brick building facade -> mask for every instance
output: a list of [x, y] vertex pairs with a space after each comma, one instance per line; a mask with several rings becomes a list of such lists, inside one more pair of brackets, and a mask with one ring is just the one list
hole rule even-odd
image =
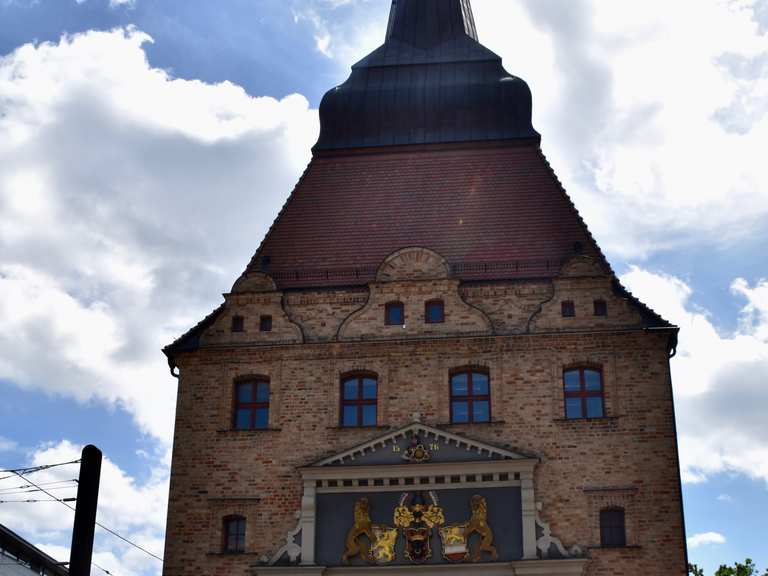
[[354, 66], [350, 80], [328, 92], [321, 106], [321, 132], [312, 161], [247, 268], [218, 309], [165, 350], [179, 383], [165, 560], [165, 575], [359, 574], [614, 575], [685, 575], [685, 544], [669, 359], [676, 346], [677, 330], [623, 289], [541, 152], [540, 138], [531, 125], [531, 95], [525, 82], [505, 72], [498, 57], [478, 43], [469, 0], [395, 0], [384, 45]]

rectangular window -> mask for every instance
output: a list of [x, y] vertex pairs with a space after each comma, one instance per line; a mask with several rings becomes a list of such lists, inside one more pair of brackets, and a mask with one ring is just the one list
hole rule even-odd
[[241, 517], [229, 517], [224, 520], [224, 525], [223, 529], [224, 535], [224, 543], [223, 548], [225, 553], [241, 553], [245, 552], [245, 544], [246, 522], [245, 518]]
[[491, 418], [490, 393], [490, 385], [488, 373], [469, 370], [456, 373], [450, 378], [451, 423], [457, 424], [466, 423], [477, 423], [490, 422]]
[[244, 332], [244, 318], [241, 316], [232, 316], [231, 331], [234, 332]]
[[587, 368], [566, 369], [563, 374], [563, 382], [565, 401], [565, 415], [567, 419], [600, 418], [604, 417], [604, 393], [602, 375], [599, 370]]
[[402, 302], [391, 302], [385, 305], [385, 324], [392, 326], [400, 326], [404, 325], [404, 306]]
[[600, 511], [601, 546], [608, 547], [626, 547], [625, 511], [619, 508], [611, 508]]
[[266, 429], [269, 425], [269, 404], [270, 392], [269, 381], [265, 379], [236, 383], [235, 388], [234, 428], [238, 430]]
[[604, 300], [594, 300], [594, 315], [597, 316], [603, 317], [607, 316], [607, 302]]
[[261, 315], [260, 318], [260, 332], [272, 332], [272, 315]]
[[561, 304], [561, 312], [563, 317], [575, 317], [575, 305], [573, 301], [562, 301]]
[[359, 375], [351, 375], [343, 377], [341, 381], [341, 398], [340, 423], [342, 427], [373, 427], [377, 425], [377, 405], [378, 385], [376, 376], [372, 374], [361, 374]]
[[429, 324], [443, 323], [445, 321], [444, 304], [442, 300], [430, 300], [425, 305], [425, 322]]

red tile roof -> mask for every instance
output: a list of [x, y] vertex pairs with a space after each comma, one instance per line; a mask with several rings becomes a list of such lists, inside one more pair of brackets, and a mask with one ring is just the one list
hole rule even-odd
[[381, 261], [400, 248], [415, 246], [430, 248], [445, 257], [457, 278], [465, 280], [555, 276], [564, 260], [573, 255], [578, 242], [584, 253], [606, 261], [536, 143], [521, 145], [468, 145], [391, 148], [339, 154], [316, 154], [250, 263], [249, 269], [269, 272], [280, 289], [314, 286], [364, 284], [372, 280]]

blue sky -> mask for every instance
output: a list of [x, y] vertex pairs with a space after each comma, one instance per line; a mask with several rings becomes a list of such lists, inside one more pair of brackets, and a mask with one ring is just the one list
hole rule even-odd
[[[0, 469], [71, 459], [85, 442], [97, 442], [106, 454], [100, 519], [161, 555], [175, 394], [160, 348], [216, 307], [250, 257], [305, 166], [318, 131], [317, 107], [324, 91], [345, 78], [352, 63], [382, 42], [388, 0], [0, 0], [0, 326]], [[528, 80], [534, 95], [534, 123], [543, 136], [543, 149], [625, 285], [682, 329], [680, 353], [673, 362], [691, 558], [713, 572], [718, 564], [751, 557], [768, 569], [768, 553], [761, 537], [768, 505], [768, 435], [763, 414], [768, 402], [768, 172], [763, 158], [768, 145], [768, 0], [591, 1], [581, 0], [473, 0], [480, 40], [503, 57], [507, 70]], [[0, 505], [0, 520], [65, 559], [70, 519], [54, 504]], [[118, 576], [157, 574], [160, 564], [104, 534], [98, 536], [96, 561]], [[71, 478], [71, 469], [40, 473], [40, 482]]]

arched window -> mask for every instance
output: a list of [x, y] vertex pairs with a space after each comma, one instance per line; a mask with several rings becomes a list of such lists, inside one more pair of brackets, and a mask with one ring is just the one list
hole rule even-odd
[[254, 377], [256, 378], [235, 382], [235, 403], [233, 421], [234, 429], [241, 430], [266, 429], [269, 424], [269, 411], [270, 389], [269, 379], [265, 377]]
[[223, 544], [222, 548], [225, 553], [245, 553], [245, 547], [246, 519], [241, 516], [227, 516], [223, 522]]
[[425, 322], [431, 324], [443, 323], [445, 321], [444, 302], [439, 299], [436, 299], [425, 302]]
[[623, 508], [609, 508], [601, 510], [600, 514], [601, 546], [608, 547], [622, 547], [626, 546], [625, 512]]
[[491, 417], [490, 394], [490, 386], [489, 375], [486, 370], [476, 369], [464, 369], [453, 372], [450, 378], [450, 391], [451, 423], [474, 423], [489, 422]]
[[377, 425], [377, 408], [378, 388], [377, 375], [370, 373], [355, 373], [342, 376], [341, 381], [341, 391], [340, 423], [342, 427], [372, 427]]
[[392, 326], [400, 326], [405, 324], [405, 315], [403, 302], [395, 301], [394, 302], [390, 302], [385, 305], [385, 324]]
[[565, 405], [565, 415], [567, 419], [600, 418], [604, 416], [604, 391], [602, 373], [596, 368], [580, 367], [565, 370], [563, 374]]

